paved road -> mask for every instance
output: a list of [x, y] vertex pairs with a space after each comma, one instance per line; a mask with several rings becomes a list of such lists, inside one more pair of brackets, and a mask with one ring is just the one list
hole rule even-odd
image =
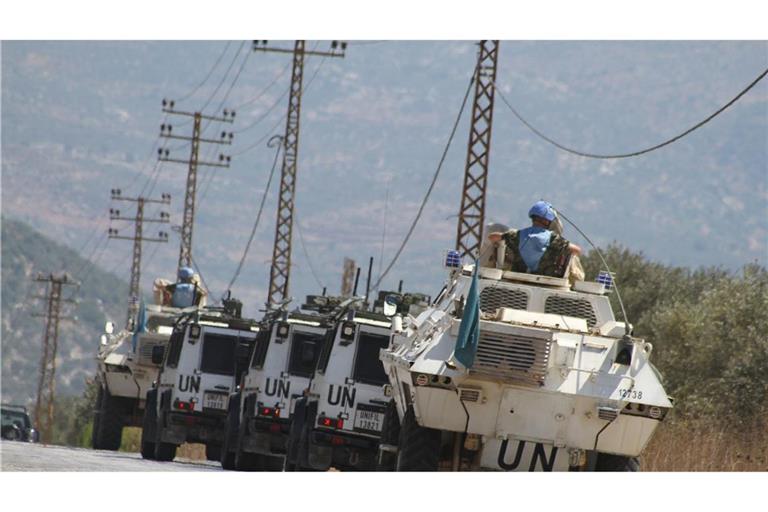
[[5, 471], [218, 471], [222, 470], [218, 463], [178, 459], [171, 463], [143, 460], [138, 453], [117, 452], [8, 441], [0, 441], [0, 470]]

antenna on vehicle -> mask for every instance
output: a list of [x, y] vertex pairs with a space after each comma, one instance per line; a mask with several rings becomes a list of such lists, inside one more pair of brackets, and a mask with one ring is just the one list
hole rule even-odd
[[[556, 213], [569, 223], [571, 225], [581, 234], [597, 253], [606, 269], [611, 275], [613, 274], [607, 262], [599, 249], [583, 231], [559, 209], [556, 209]], [[625, 308], [621, 297], [619, 287], [614, 279], [613, 283], [622, 313], [623, 318], [625, 325], [625, 336], [629, 336], [629, 323], [627, 317]]]
[[403, 285], [403, 280], [400, 280], [399, 282], [398, 289], [398, 293], [402, 293]]
[[369, 301], [368, 302], [369, 297], [368, 296], [370, 292], [371, 279], [372, 275], [372, 269], [374, 257], [370, 257], [369, 260], [369, 265], [366, 284], [365, 301], [366, 305]]
[[360, 267], [357, 267], [356, 272], [353, 291], [351, 296], [355, 296], [357, 295], [357, 291], [360, 273]]

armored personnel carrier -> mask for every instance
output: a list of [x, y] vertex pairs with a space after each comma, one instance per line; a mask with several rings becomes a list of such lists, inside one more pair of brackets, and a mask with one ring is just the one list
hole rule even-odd
[[312, 377], [308, 393], [298, 399], [294, 411], [287, 448], [286, 470], [326, 470], [331, 467], [342, 470], [376, 470], [379, 441], [387, 399], [382, 390], [387, 378], [379, 358], [379, 351], [389, 345], [392, 315], [396, 312], [417, 314], [419, 310], [429, 304], [430, 299], [425, 296], [381, 291], [372, 311], [367, 311], [362, 303], [363, 298], [345, 302], [334, 308], [317, 307], [319, 312], [328, 314], [335, 322], [329, 329], [319, 360]]
[[128, 426], [141, 426], [145, 406], [144, 399], [153, 382], [157, 378], [159, 365], [152, 362], [152, 354], [155, 347], [164, 347], [167, 343], [178, 315], [182, 313], [181, 309], [152, 304], [145, 306], [145, 328], [134, 333], [126, 329], [115, 333], [113, 323], [108, 323], [101, 338], [97, 356], [98, 363], [96, 380], [98, 384], [97, 398], [92, 437], [92, 445], [94, 449], [116, 450], [120, 447], [123, 427]]
[[[650, 363], [652, 345], [631, 335], [631, 325], [615, 320], [604, 284], [578, 281], [572, 286], [567, 279], [507, 271], [502, 268], [462, 265], [456, 252], [448, 257], [449, 278], [433, 305], [416, 317], [394, 318], [391, 344], [380, 354], [390, 385], [391, 401], [386, 412], [380, 449], [381, 469], [407, 470], [595, 470], [638, 471], [638, 457], [673, 404], [663, 389], [660, 375]], [[502, 243], [496, 261], [505, 262]]]
[[178, 446], [186, 442], [206, 444], [206, 457], [210, 460], [219, 460], [224, 436], [228, 399], [241, 375], [245, 372], [259, 329], [257, 321], [240, 317], [241, 303], [234, 299], [226, 299], [223, 308], [213, 307], [195, 308], [179, 316], [175, 321], [167, 348], [160, 346], [154, 347], [151, 356], [153, 364], [161, 365], [155, 385], [146, 394], [146, 404], [142, 427], [141, 452], [143, 458], [164, 461], [173, 460]]

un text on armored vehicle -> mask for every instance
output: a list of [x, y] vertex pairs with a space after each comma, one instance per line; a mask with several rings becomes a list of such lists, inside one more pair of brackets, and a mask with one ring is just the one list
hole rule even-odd
[[174, 326], [167, 349], [156, 347], [153, 351], [152, 360], [162, 365], [155, 386], [147, 392], [141, 442], [142, 458], [166, 461], [173, 460], [178, 446], [184, 443], [203, 443], [206, 447], [206, 458], [218, 461], [224, 437], [224, 430], [229, 395], [235, 388], [237, 381], [246, 368], [258, 331], [258, 323], [254, 320], [241, 318], [241, 303], [234, 299], [224, 300], [224, 308], [207, 307], [193, 310], [179, 316]]
[[[615, 320], [604, 284], [578, 281], [571, 286], [566, 276], [560, 278], [507, 271], [503, 268], [463, 265], [453, 252], [449, 279], [433, 305], [415, 318], [405, 318], [401, 328], [393, 328], [392, 344], [380, 355], [391, 385], [392, 403], [384, 422], [394, 424], [383, 436], [381, 457], [396, 453], [389, 461], [389, 470], [468, 470], [477, 469], [516, 470], [638, 470], [638, 457], [672, 405], [649, 358], [653, 346], [630, 335], [631, 325]], [[502, 244], [496, 261], [505, 262]]]
[[296, 401], [303, 396], [308, 388], [330, 328], [328, 317], [313, 311], [285, 311], [286, 304], [268, 311], [261, 323], [259, 336], [248, 371], [243, 377], [239, 390], [230, 397], [227, 424], [227, 432], [221, 462], [225, 469], [268, 471], [279, 471], [283, 469], [286, 446], [293, 412]]
[[430, 299], [425, 296], [381, 291], [372, 311], [366, 311], [362, 298], [345, 301], [338, 299], [328, 302], [326, 297], [308, 297], [308, 303], [315, 301], [318, 312], [328, 314], [332, 322], [307, 394], [297, 401], [292, 420], [286, 459], [286, 470], [326, 470], [331, 467], [344, 470], [372, 470], [376, 468], [379, 441], [387, 399], [382, 389], [387, 380], [379, 356], [380, 349], [388, 347], [391, 327], [391, 317], [396, 311], [416, 313], [419, 307], [426, 307]]

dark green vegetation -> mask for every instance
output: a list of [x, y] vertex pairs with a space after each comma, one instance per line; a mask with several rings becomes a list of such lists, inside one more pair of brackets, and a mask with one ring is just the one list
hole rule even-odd
[[85, 381], [94, 374], [96, 348], [106, 320], [123, 323], [128, 285], [111, 274], [95, 267], [87, 277], [88, 269], [83, 258], [74, 251], [47, 238], [23, 223], [3, 216], [2, 221], [2, 401], [30, 405], [37, 392], [37, 380], [44, 328], [44, 318], [31, 317], [32, 313], [44, 311], [45, 302], [34, 297], [47, 295], [46, 288], [33, 280], [38, 272], [45, 273], [67, 271], [77, 280], [86, 279], [79, 291], [70, 286], [64, 292], [64, 298], [72, 297], [79, 300], [79, 304], [62, 305], [62, 316], [77, 316], [76, 322], [61, 321], [60, 325], [56, 377], [56, 393], [61, 397], [81, 394], [85, 387]]
[[[652, 359], [665, 378], [664, 384], [668, 393], [676, 399], [675, 418], [679, 420], [704, 420], [732, 428], [748, 428], [763, 419], [768, 410], [768, 273], [764, 267], [754, 264], [745, 266], [739, 272], [728, 272], [717, 267], [694, 270], [666, 266], [650, 261], [643, 255], [612, 244], [603, 253], [616, 277], [635, 334], [654, 344]], [[583, 261], [588, 279], [593, 279], [602, 264], [593, 250]], [[611, 298], [617, 318], [622, 318], [616, 296]]]

